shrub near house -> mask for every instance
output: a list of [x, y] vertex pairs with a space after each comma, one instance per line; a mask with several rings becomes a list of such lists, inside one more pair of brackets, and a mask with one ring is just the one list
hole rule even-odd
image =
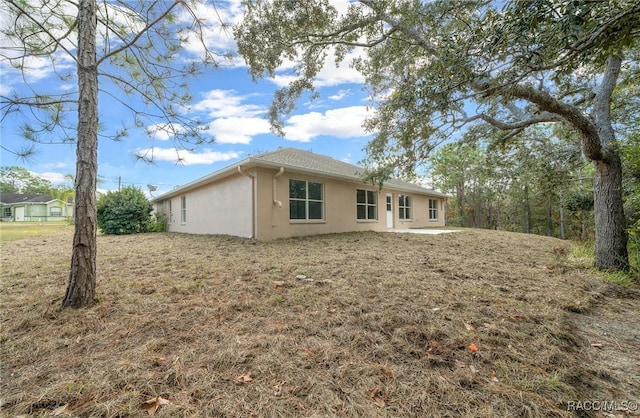
[[152, 207], [147, 198], [141, 190], [134, 187], [125, 187], [118, 191], [110, 192], [100, 197], [97, 203], [97, 218], [98, 226], [103, 233], [119, 235], [146, 232], [150, 231], [154, 229], [154, 221], [151, 215]]

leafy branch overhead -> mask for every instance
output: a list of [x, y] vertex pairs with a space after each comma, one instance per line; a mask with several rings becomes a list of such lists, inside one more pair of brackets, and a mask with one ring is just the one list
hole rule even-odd
[[[348, 51], [365, 47], [368, 55], [353, 62], [365, 76], [379, 107], [376, 116], [369, 121], [369, 129], [377, 133], [377, 141], [389, 142], [393, 149], [413, 148], [418, 158], [434, 147], [427, 141], [409, 144], [403, 143], [402, 138], [420, 138], [426, 135], [441, 140], [465, 123], [481, 119], [503, 130], [518, 129], [537, 123], [565, 120], [588, 134], [595, 128], [584, 111], [592, 106], [596, 98], [593, 77], [605, 68], [611, 49], [634, 43], [640, 27], [640, 4], [634, 1], [606, 2], [560, 2], [556, 8], [548, 1], [511, 1], [500, 11], [490, 1], [382, 2], [363, 0], [351, 4], [343, 15], [327, 1], [296, 2], [277, 1], [256, 2], [249, 6], [244, 22], [236, 31], [239, 41], [239, 50], [249, 63], [253, 77], [273, 76], [285, 59], [294, 60], [297, 80], [277, 93], [270, 113], [275, 129], [282, 128], [280, 117], [293, 109], [297, 100], [305, 91], [314, 89], [313, 80], [323, 66], [329, 49], [335, 48], [337, 60], [345, 59]], [[265, 39], [269, 48], [257, 50], [252, 46], [254, 37]], [[612, 79], [620, 63], [613, 59], [608, 73]], [[602, 158], [597, 149], [593, 149], [593, 159]], [[601, 100], [606, 102], [608, 95], [603, 91]]]

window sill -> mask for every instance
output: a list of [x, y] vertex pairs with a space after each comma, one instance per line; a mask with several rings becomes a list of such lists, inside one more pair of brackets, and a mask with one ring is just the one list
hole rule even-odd
[[357, 223], [376, 223], [380, 221], [376, 219], [357, 219]]
[[310, 220], [302, 219], [298, 220], [294, 220], [290, 219], [289, 222], [291, 224], [324, 224], [327, 222], [326, 221], [322, 219], [314, 220], [316, 219]]

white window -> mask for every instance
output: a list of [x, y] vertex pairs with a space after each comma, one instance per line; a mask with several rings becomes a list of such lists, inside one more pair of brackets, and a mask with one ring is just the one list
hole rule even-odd
[[289, 184], [290, 198], [289, 196], [290, 216], [290, 220], [320, 220], [324, 219], [324, 211], [323, 184], [301, 180], [296, 180], [290, 179]]
[[181, 220], [182, 224], [185, 224], [187, 220], [187, 213], [186, 200], [186, 196], [182, 196], [181, 199]]
[[50, 210], [50, 215], [53, 216], [62, 216], [62, 208], [58, 207], [51, 207]]
[[168, 201], [168, 213], [169, 223], [172, 223], [173, 221], [172, 201], [170, 198]]
[[429, 220], [437, 220], [438, 218], [438, 200], [434, 199], [429, 199]]
[[5, 209], [4, 207], [4, 217], [8, 218], [12, 217], [12, 209], [10, 207], [6, 207]]
[[357, 211], [357, 220], [377, 220], [377, 193], [373, 191], [357, 189], [356, 191]]
[[412, 219], [411, 216], [411, 200], [410, 196], [404, 195], [399, 195], [398, 203], [399, 215], [399, 219], [403, 219], [407, 220]]

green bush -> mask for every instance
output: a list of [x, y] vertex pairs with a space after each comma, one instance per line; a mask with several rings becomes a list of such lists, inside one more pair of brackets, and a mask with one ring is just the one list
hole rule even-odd
[[153, 218], [151, 223], [150, 232], [165, 232], [167, 224], [166, 219], [166, 215], [163, 213], [156, 213]]
[[151, 214], [152, 210], [152, 206], [145, 195], [140, 189], [133, 187], [125, 187], [118, 191], [109, 192], [98, 199], [97, 206], [97, 220], [98, 226], [103, 233], [119, 235], [146, 232], [153, 230], [154, 224]]

